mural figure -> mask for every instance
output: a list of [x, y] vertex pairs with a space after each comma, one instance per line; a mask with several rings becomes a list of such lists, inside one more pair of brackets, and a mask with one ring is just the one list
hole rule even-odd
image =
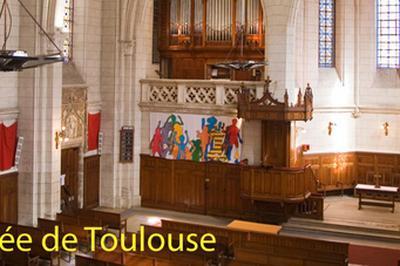
[[154, 131], [150, 144], [151, 153], [155, 156], [159, 156], [163, 158], [192, 160], [198, 162], [211, 160], [235, 163], [240, 163], [240, 146], [243, 142], [241, 137], [237, 119], [233, 119], [231, 124], [227, 128], [224, 122], [213, 116], [201, 119], [201, 130], [193, 131], [197, 128], [191, 128], [191, 132], [195, 132], [196, 139], [191, 139], [182, 119], [179, 115], [170, 114], [167, 118], [162, 127], [162, 121], [158, 121], [158, 124]]
[[[194, 161], [200, 162], [202, 158], [202, 153], [201, 140], [199, 139], [195, 140], [193, 140], [191, 141], [192, 147], [191, 145], [190, 151], [192, 154], [191, 160], [192, 159]], [[188, 159], [187, 157], [186, 159]]]
[[204, 161], [207, 161], [208, 152], [210, 144], [210, 138], [209, 129], [207, 125], [205, 124], [205, 120], [203, 117], [202, 122], [202, 131], [197, 131], [197, 136], [200, 140], [200, 143], [202, 152], [202, 156]]
[[163, 138], [161, 132], [162, 130], [161, 125], [161, 121], [159, 121], [157, 128], [156, 128], [152, 139], [150, 143], [150, 146], [152, 154], [154, 157], [157, 153], [158, 155], [158, 156], [162, 157], [162, 148]]
[[[226, 155], [228, 161], [231, 161], [232, 157], [232, 152], [233, 148], [236, 148], [236, 152], [237, 151], [239, 147], [239, 143], [242, 144], [243, 142], [241, 137], [239, 128], [237, 126], [238, 121], [236, 118], [232, 120], [232, 124], [226, 128], [226, 133], [224, 143]], [[235, 161], [238, 160], [237, 155], [235, 155]]]
[[[210, 132], [215, 129], [216, 124], [217, 126], [218, 119], [214, 116], [210, 117], [207, 120], [208, 131]], [[202, 123], [202, 124], [204, 123], [203, 118]]]
[[213, 130], [210, 134], [212, 140], [212, 144], [210, 150], [208, 154], [208, 159], [211, 160], [222, 161], [226, 161], [226, 155], [225, 157], [223, 146], [225, 137], [225, 133], [223, 132], [219, 132], [215, 130]]
[[189, 142], [189, 138], [188, 133], [189, 132], [185, 131], [186, 137], [186, 139], [184, 135], [181, 135], [179, 138], [179, 142], [176, 142], [177, 148], [178, 150], [176, 158], [177, 160], [184, 159], [185, 159], [185, 154], [186, 146], [187, 146]]
[[178, 116], [179, 120], [178, 122], [176, 116], [172, 114], [167, 119], [163, 126], [161, 131], [162, 139], [162, 153], [161, 157], [165, 158], [168, 154], [172, 154], [173, 152], [174, 146], [173, 148], [174, 141], [175, 136], [176, 138], [175, 129], [175, 125], [183, 125], [183, 122], [180, 116]]

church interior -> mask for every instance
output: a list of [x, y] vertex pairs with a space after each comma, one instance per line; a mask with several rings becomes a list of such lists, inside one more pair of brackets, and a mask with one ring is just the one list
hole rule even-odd
[[[0, 233], [17, 237], [25, 232], [33, 238], [33, 246], [29, 252], [18, 250], [7, 252], [0, 237], [0, 260], [3, 265], [99, 265], [212, 265], [329, 266], [350, 265], [399, 266], [400, 259], [400, 0], [1, 0], [0, 17], [0, 218]], [[172, 234], [171, 243], [177, 245], [182, 241], [177, 235], [214, 234], [213, 252], [180, 250], [135, 250], [140, 245], [126, 235], [136, 234], [155, 247], [165, 246], [163, 240], [154, 238]], [[60, 239], [70, 233], [77, 237], [76, 253], [62, 245], [49, 253], [40, 244], [44, 236], [56, 227], [60, 230]], [[133, 249], [128, 251], [118, 248], [109, 252], [107, 247], [128, 242]], [[84, 227], [100, 228], [93, 239]], [[184, 247], [193, 243], [183, 240]]]

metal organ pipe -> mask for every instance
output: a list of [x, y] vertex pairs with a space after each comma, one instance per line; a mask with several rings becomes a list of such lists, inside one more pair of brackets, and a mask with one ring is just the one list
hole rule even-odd
[[[243, 28], [246, 33], [251, 34], [258, 34], [259, 28], [258, 30], [259, 18], [260, 0], [237, 0], [235, 5], [233, 0], [208, 0], [206, 14], [206, 32], [207, 40], [212, 41], [228, 41], [232, 39], [232, 27], [236, 27], [238, 32]], [[236, 21], [232, 22], [232, 11], [234, 7], [236, 10]], [[201, 7], [202, 3], [197, 3], [201, 0], [196, 0], [196, 11]], [[197, 19], [197, 11], [195, 21], [196, 25], [201, 24], [201, 18]], [[190, 8], [190, 3], [188, 2], [185, 6]]]

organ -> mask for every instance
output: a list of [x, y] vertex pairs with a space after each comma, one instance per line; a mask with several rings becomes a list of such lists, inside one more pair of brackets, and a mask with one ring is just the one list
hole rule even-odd
[[214, 66], [215, 64], [232, 60], [247, 60], [264, 61], [265, 38], [263, 12], [260, 0], [159, 0], [160, 10], [167, 10], [161, 13], [159, 38], [160, 66], [162, 78], [206, 79], [211, 78], [227, 78], [237, 80], [261, 80], [263, 70], [255, 71], [224, 70]]

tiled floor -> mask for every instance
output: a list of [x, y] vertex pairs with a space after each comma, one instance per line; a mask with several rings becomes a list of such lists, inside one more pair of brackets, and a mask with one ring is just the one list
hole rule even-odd
[[391, 213], [391, 209], [388, 208], [365, 206], [360, 210], [358, 210], [358, 199], [353, 197], [344, 196], [342, 197], [326, 197], [325, 202], [324, 219], [328, 221], [343, 223], [347, 223], [351, 225], [384, 229], [400, 231], [400, 204], [396, 203], [395, 213]]

